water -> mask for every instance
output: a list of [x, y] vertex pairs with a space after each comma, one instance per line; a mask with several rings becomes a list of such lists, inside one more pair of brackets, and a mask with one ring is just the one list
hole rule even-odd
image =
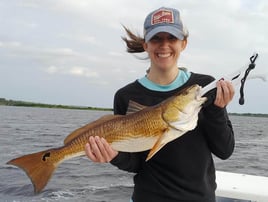
[[[103, 115], [111, 112], [81, 110], [53, 109], [14, 107], [0, 106], [0, 201], [58, 201], [62, 201], [115, 202], [128, 202], [132, 191], [133, 184], [132, 179], [133, 175], [129, 173], [119, 170], [108, 163], [104, 164], [93, 163], [84, 157], [69, 160], [60, 165], [43, 191], [37, 195], [33, 195], [33, 188], [29, 179], [23, 171], [13, 166], [4, 164], [9, 160], [20, 155], [47, 149], [53, 147], [61, 146], [64, 138], [75, 129]], [[257, 175], [268, 176], [268, 118], [259, 118], [231, 116], [236, 136], [236, 146], [235, 151], [231, 158], [225, 161], [215, 158], [216, 166], [218, 170]]]

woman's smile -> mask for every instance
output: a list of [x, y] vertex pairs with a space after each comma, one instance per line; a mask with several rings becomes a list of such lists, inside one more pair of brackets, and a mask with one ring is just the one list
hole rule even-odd
[[157, 56], [160, 58], [167, 58], [171, 56], [171, 53], [157, 53]]

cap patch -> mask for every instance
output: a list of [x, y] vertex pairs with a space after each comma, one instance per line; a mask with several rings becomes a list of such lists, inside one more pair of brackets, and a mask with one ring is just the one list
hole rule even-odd
[[173, 12], [169, 10], [165, 10], [164, 9], [160, 10], [152, 14], [151, 22], [151, 26], [152, 25], [163, 23], [174, 23], [174, 19]]

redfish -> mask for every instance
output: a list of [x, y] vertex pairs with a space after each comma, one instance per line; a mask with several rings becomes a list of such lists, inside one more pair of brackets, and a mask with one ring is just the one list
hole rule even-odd
[[151, 107], [144, 107], [133, 102], [130, 103], [130, 108], [134, 109], [135, 112], [124, 115], [107, 115], [76, 130], [69, 134], [64, 141], [64, 145], [60, 147], [22, 156], [9, 161], [7, 164], [11, 164], [17, 166], [25, 171], [33, 184], [35, 193], [40, 192], [46, 185], [59, 164], [68, 159], [85, 155], [85, 146], [90, 136], [99, 136], [105, 138], [108, 143], [117, 151], [130, 152], [136, 152], [150, 150], [146, 161], [150, 159], [163, 147], [169, 142], [181, 136], [188, 131], [196, 127], [198, 118], [198, 114], [206, 98], [200, 96], [201, 87], [198, 85], [193, 85], [183, 90], [176, 95], [171, 97], [159, 104]]

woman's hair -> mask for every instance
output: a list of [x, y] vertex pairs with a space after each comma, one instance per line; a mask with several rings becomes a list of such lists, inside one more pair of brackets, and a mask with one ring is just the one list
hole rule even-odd
[[123, 26], [127, 34], [127, 37], [122, 37], [123, 41], [125, 41], [127, 48], [127, 52], [132, 53], [140, 53], [145, 51], [143, 47], [143, 43], [145, 42], [144, 38], [139, 35], [136, 35], [131, 32], [127, 27]]

